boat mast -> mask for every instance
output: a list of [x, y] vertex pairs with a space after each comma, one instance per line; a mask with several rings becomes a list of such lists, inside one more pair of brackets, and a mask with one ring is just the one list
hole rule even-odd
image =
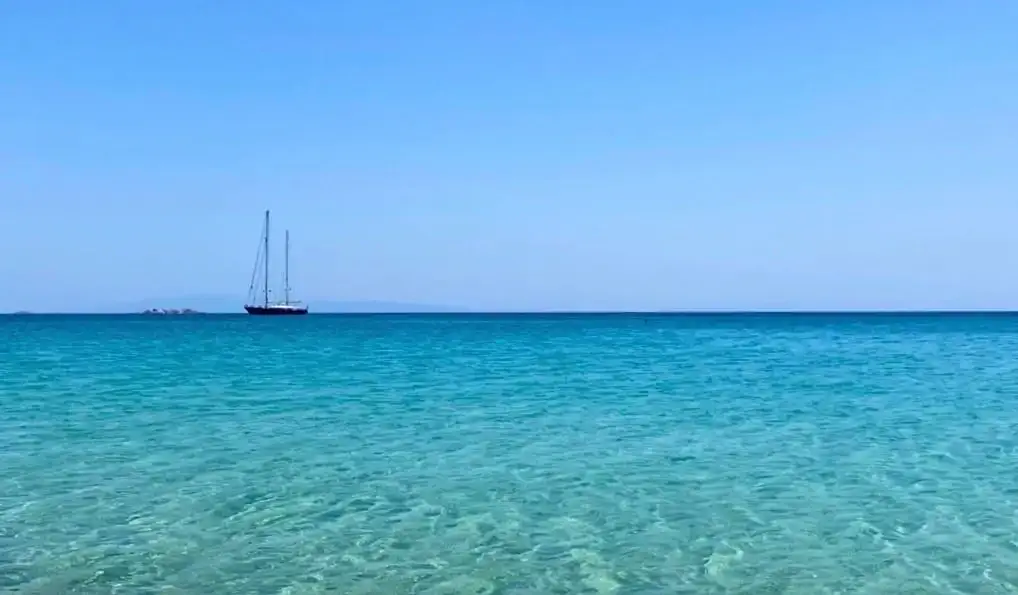
[[284, 303], [288, 305], [289, 303], [289, 296], [290, 288], [288, 279], [289, 275], [289, 249], [290, 245], [289, 240], [289, 231], [286, 229], [285, 236], [285, 257], [284, 280]]
[[264, 266], [265, 270], [264, 279], [264, 305], [267, 307], [269, 303], [269, 256], [270, 214], [269, 210], [266, 210], [265, 215], [265, 234], [264, 243], [265, 255]]

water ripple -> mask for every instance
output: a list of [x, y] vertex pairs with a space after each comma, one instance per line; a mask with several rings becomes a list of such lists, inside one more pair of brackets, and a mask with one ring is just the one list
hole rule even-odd
[[418, 594], [901, 593], [1013, 593], [1018, 591], [1018, 474], [1018, 318], [1006, 317], [631, 317], [313, 317], [287, 321], [244, 318], [20, 317], [0, 321], [6, 339], [0, 350], [0, 593]]

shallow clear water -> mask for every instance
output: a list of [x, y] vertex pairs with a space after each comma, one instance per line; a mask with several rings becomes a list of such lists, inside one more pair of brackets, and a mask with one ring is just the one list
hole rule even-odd
[[1018, 582], [1018, 316], [757, 316], [675, 317], [635, 316], [313, 316], [298, 318], [5, 317], [0, 326], [0, 593], [348, 594], [981, 593], [1015, 593]]

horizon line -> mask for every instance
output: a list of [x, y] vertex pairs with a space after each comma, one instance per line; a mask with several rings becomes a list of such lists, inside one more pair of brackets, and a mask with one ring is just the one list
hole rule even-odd
[[[977, 309], [744, 309], [636, 310], [591, 310], [575, 309], [521, 310], [451, 310], [435, 311], [431, 310], [327, 311], [310, 311], [308, 315], [370, 316], [375, 315], [411, 316], [516, 315], [524, 316], [531, 315], [683, 315], [689, 316], [709, 315], [851, 315], [868, 314], [872, 315], [933, 314], [1018, 314], [1018, 309], [998, 308]], [[165, 317], [216, 316], [250, 316], [243, 311], [235, 312], [214, 311], [210, 312], [197, 311], [171, 314], [147, 313], [143, 311], [105, 312], [74, 312], [17, 310], [6, 312], [0, 312], [0, 316], [143, 316]]]

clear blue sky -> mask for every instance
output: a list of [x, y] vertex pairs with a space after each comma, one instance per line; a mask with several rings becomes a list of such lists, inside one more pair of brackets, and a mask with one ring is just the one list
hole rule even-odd
[[0, 0], [0, 309], [71, 309], [80, 305], [199, 294], [244, 296], [264, 208], [272, 208], [276, 227], [293, 230], [293, 285], [307, 299], [384, 300], [460, 305], [478, 309], [841, 308], [1018, 308], [1018, 3], [1004, 0], [702, 1], [568, 2], [180, 0], [172, 2]]

